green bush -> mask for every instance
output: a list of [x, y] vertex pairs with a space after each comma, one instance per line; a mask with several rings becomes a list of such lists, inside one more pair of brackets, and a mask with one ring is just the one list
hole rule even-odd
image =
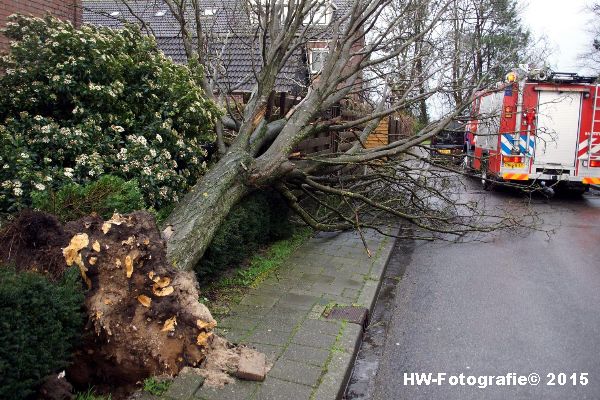
[[66, 366], [72, 348], [82, 329], [83, 317], [81, 310], [83, 303], [83, 294], [76, 270], [69, 270], [60, 284], [53, 284], [41, 275], [32, 273], [19, 273], [9, 267], [0, 267], [0, 399], [22, 399], [33, 393], [38, 385], [44, 377]]
[[289, 210], [283, 199], [277, 193], [266, 191], [268, 192], [256, 192], [246, 197], [233, 209], [215, 234], [213, 240], [196, 268], [196, 272], [200, 279], [213, 277], [220, 272], [236, 265], [243, 261], [259, 247], [267, 243], [290, 236], [293, 232], [293, 227], [289, 221]]
[[62, 221], [74, 220], [94, 212], [107, 219], [115, 212], [126, 213], [145, 208], [143, 196], [136, 181], [125, 181], [118, 177], [107, 175], [87, 185], [81, 185], [73, 183], [65, 186], [56, 192], [47, 191], [32, 193], [32, 203], [34, 208], [54, 214]]
[[154, 39], [142, 34], [138, 28], [129, 25], [121, 30], [89, 26], [76, 29], [69, 23], [50, 17], [42, 19], [12, 16], [4, 33], [12, 42], [9, 54], [0, 58], [0, 116], [0, 211], [12, 212], [30, 205], [30, 193], [50, 188], [56, 190], [68, 183], [84, 184], [106, 174], [118, 176], [126, 180], [137, 179], [147, 204], [157, 209], [176, 200], [189, 189], [206, 170], [207, 146], [214, 141], [214, 121], [221, 114], [216, 105], [208, 99], [199, 84], [202, 74], [201, 68], [175, 64], [158, 50]]

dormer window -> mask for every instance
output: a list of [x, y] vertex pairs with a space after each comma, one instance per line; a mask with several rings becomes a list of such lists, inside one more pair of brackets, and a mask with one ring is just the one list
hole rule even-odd
[[337, 8], [336, 4], [332, 1], [325, 0], [323, 1], [318, 1], [318, 5], [315, 6], [305, 18], [304, 23], [307, 24], [312, 24], [321, 26], [325, 26], [330, 24], [332, 19], [333, 13]]
[[273, 3], [270, 2], [270, 0], [247, 0], [248, 12], [250, 19], [251, 24], [257, 24], [259, 21], [259, 14], [261, 15], [263, 22], [267, 16], [263, 15], [268, 11], [269, 15], [272, 12], [270, 7], [275, 7], [275, 15], [278, 15], [280, 22], [283, 24], [287, 17], [289, 8], [289, 0], [277, 0]]
[[309, 61], [310, 73], [315, 74], [320, 73], [325, 65], [329, 51], [329, 49], [325, 47], [326, 48], [311, 48], [308, 55]]

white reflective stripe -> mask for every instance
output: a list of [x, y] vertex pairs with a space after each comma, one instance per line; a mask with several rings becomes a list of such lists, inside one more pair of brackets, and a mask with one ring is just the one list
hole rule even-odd
[[[501, 137], [501, 143], [503, 144], [508, 148], [512, 150], [513, 146], [513, 144], [511, 140], [504, 134], [502, 134]], [[506, 152], [502, 146], [501, 145], [502, 153], [502, 154], [506, 155], [511, 153], [510, 152]]]

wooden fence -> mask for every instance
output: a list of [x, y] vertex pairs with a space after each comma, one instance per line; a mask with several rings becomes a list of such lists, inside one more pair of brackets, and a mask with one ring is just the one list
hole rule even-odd
[[[296, 147], [295, 151], [304, 155], [313, 154], [322, 154], [342, 152], [347, 151], [358, 139], [361, 129], [354, 131], [332, 132], [320, 132], [317, 136], [303, 141]], [[390, 143], [406, 138], [410, 133], [401, 119], [391, 116], [382, 120], [374, 131], [369, 136], [363, 145], [368, 149], [386, 146]]]
[[[335, 131], [328, 131], [319, 133], [314, 137], [304, 140], [293, 151], [305, 155], [335, 153], [347, 151], [357, 140], [364, 126], [358, 126], [351, 130], [339, 132]], [[392, 115], [381, 120], [378, 126], [367, 139], [364, 144], [365, 148], [375, 148], [385, 146], [392, 142], [405, 138], [412, 131], [410, 121], [396, 115]], [[299, 99], [284, 93], [273, 93], [269, 99], [265, 115], [268, 120], [284, 117], [291, 108], [298, 103]], [[342, 109], [337, 105], [324, 112], [321, 117], [325, 120], [339, 117], [343, 121], [349, 121], [364, 117], [359, 113], [354, 111]]]

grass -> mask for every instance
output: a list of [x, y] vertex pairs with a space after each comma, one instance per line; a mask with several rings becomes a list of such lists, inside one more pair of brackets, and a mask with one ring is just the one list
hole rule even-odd
[[262, 253], [258, 253], [251, 257], [247, 266], [237, 270], [234, 275], [225, 277], [219, 280], [216, 285], [220, 288], [224, 288], [236, 286], [255, 287], [286, 261], [289, 256], [310, 236], [311, 231], [303, 228], [289, 238], [275, 242]]
[[106, 396], [104, 395], [96, 395], [93, 389], [93, 387], [90, 387], [86, 392], [82, 392], [76, 393], [75, 398], [75, 400], [111, 400], [111, 395]]
[[312, 230], [305, 228], [297, 230], [290, 238], [277, 241], [266, 248], [257, 252], [243, 265], [230, 271], [224, 276], [206, 286], [203, 291], [207, 294], [201, 301], [210, 304], [211, 313], [218, 319], [228, 314], [230, 304], [237, 304], [248, 289], [257, 286], [284, 264], [288, 257], [311, 236]]
[[171, 380], [164, 380], [158, 379], [154, 377], [149, 377], [144, 380], [143, 385], [143, 391], [144, 391], [156, 396], [162, 396], [169, 388], [172, 382]]

